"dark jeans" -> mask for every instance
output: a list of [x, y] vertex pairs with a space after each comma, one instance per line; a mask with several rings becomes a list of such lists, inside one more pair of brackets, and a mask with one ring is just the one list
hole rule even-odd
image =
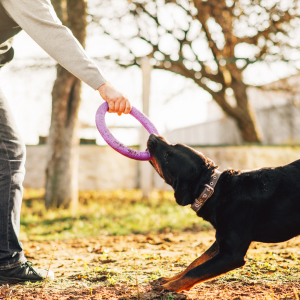
[[23, 190], [22, 185], [25, 173], [25, 156], [26, 154], [25, 145], [21, 138], [17, 128], [11, 111], [8, 102], [0, 89], [0, 270], [12, 268], [18, 264], [26, 261], [21, 243], [18, 239], [20, 228], [20, 214]]

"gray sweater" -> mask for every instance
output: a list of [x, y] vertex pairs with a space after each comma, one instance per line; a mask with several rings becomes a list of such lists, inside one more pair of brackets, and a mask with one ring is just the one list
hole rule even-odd
[[22, 29], [42, 48], [53, 58], [67, 70], [96, 90], [106, 81], [102, 73], [96, 65], [87, 54], [80, 44], [68, 28], [62, 25], [55, 12], [49, 0], [0, 0], [0, 66], [1, 64], [1, 54], [3, 60], [10, 60], [13, 55], [13, 50], [11, 47], [9, 38], [16, 34]]

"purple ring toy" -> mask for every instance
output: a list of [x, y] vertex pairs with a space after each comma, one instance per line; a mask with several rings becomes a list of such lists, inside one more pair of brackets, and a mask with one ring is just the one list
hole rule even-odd
[[[152, 158], [149, 152], [147, 151], [144, 152], [138, 151], [126, 146], [117, 140], [110, 132], [105, 123], [105, 115], [108, 110], [108, 103], [106, 102], [101, 104], [96, 113], [96, 125], [100, 133], [103, 138], [107, 143], [109, 145], [118, 152], [127, 157], [138, 160], [144, 161], [149, 160]], [[153, 133], [158, 135], [159, 133], [155, 127], [147, 117], [147, 116], [138, 110], [134, 107], [132, 107], [130, 114], [138, 120], [145, 128], [151, 135]]]

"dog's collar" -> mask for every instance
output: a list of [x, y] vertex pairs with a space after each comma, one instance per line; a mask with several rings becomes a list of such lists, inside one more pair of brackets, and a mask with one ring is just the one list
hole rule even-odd
[[205, 203], [212, 195], [214, 193], [214, 189], [220, 176], [223, 173], [221, 172], [217, 170], [216, 169], [211, 177], [211, 180], [209, 184], [205, 184], [205, 188], [204, 189], [198, 198], [197, 197], [192, 205], [191, 203], [191, 208], [197, 213]]

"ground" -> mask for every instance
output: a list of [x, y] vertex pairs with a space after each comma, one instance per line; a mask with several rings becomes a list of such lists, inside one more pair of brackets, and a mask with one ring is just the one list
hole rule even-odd
[[81, 203], [75, 215], [63, 210], [46, 212], [37, 196], [31, 197], [27, 196], [23, 204], [21, 223], [21, 237], [27, 259], [40, 268], [52, 268], [57, 279], [43, 283], [26, 283], [0, 286], [0, 299], [18, 300], [45, 299], [63, 300], [72, 299], [161, 299], [165, 300], [182, 299], [299, 299], [300, 287], [300, 236], [287, 242], [275, 244], [252, 243], [246, 257], [247, 261], [245, 266], [210, 281], [197, 285], [188, 292], [174, 293], [153, 291], [150, 282], [160, 277], [173, 275], [182, 270], [205, 251], [214, 242], [214, 231], [208, 224], [196, 217], [190, 209], [178, 207], [169, 193], [152, 194], [152, 199], [148, 201], [141, 200], [139, 192], [117, 192], [108, 193], [81, 196]]
[[231, 272], [216, 279], [198, 285], [188, 292], [174, 293], [152, 291], [149, 282], [161, 276], [173, 275], [185, 268], [192, 260], [200, 255], [213, 241], [215, 233], [211, 230], [205, 232], [180, 234], [164, 233], [152, 235], [98, 236], [88, 238], [54, 241], [30, 241], [24, 243], [27, 258], [33, 262], [35, 266], [45, 268], [50, 264], [56, 276], [56, 280], [43, 283], [2, 286], [2, 300], [6, 292], [6, 299], [102, 299], [234, 299], [299, 299], [300, 285], [299, 281], [300, 255], [299, 250], [300, 238], [296, 238], [288, 242], [277, 244], [269, 244], [253, 243], [247, 255], [247, 263], [244, 267]]

